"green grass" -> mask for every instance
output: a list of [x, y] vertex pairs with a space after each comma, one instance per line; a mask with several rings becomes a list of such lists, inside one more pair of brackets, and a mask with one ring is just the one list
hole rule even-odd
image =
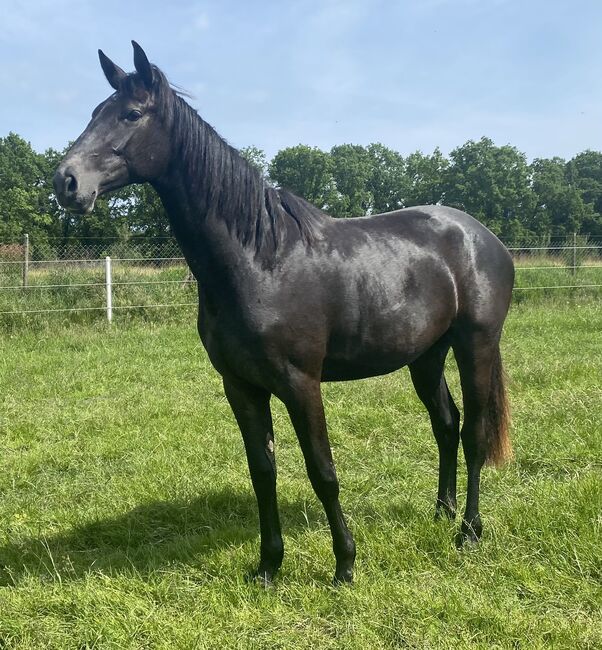
[[[22, 278], [4, 274], [0, 279], [0, 329], [18, 331], [24, 326], [30, 328], [39, 328], [41, 324], [77, 323], [82, 324], [106, 321], [106, 295], [104, 263], [96, 263], [87, 267], [58, 265], [45, 268], [35, 268], [29, 273], [28, 288], [21, 288]], [[112, 273], [112, 300], [115, 317], [123, 323], [132, 320], [153, 320], [165, 322], [175, 315], [175, 320], [182, 319], [177, 308], [156, 308], [151, 305], [194, 304], [197, 300], [196, 283], [184, 281], [188, 269], [183, 265], [156, 267], [114, 262]]]
[[[433, 521], [437, 455], [426, 414], [414, 394], [407, 371], [365, 381], [324, 385], [324, 396], [341, 486], [341, 499], [359, 547], [355, 585], [335, 590], [330, 585], [334, 564], [326, 520], [309, 486], [298, 445], [281, 403], [274, 404], [281, 509], [286, 548], [285, 561], [274, 588], [266, 591], [243, 580], [258, 554], [257, 515], [239, 434], [222, 392], [221, 385], [197, 339], [192, 311], [185, 308], [168, 322], [102, 323], [5, 331], [1, 334], [0, 387], [3, 403], [0, 413], [0, 648], [512, 648], [600, 648], [602, 640], [602, 303], [559, 299], [549, 305], [519, 304], [511, 311], [502, 345], [513, 405], [515, 460], [501, 470], [485, 469], [481, 504], [486, 534], [479, 549], [458, 553], [452, 543], [457, 524]], [[459, 496], [464, 502], [465, 470], [461, 463]], [[451, 389], [458, 395], [457, 377], [450, 366]]]
[[597, 259], [586, 259], [580, 260], [580, 265], [576, 269], [566, 268], [572, 261], [565, 259], [556, 260], [548, 256], [534, 256], [526, 259], [515, 259], [515, 265], [516, 275], [514, 297], [515, 303], [540, 303], [554, 300], [571, 298], [580, 300], [599, 297], [602, 292], [602, 263]]

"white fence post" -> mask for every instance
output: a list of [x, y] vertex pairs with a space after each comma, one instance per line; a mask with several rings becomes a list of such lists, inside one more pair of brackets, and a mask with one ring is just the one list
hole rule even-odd
[[29, 238], [28, 234], [24, 234], [24, 239], [23, 243], [24, 255], [23, 267], [22, 280], [22, 286], [27, 288], [28, 284], [29, 260]]
[[112, 321], [112, 285], [111, 262], [111, 258], [108, 256], [106, 256], [105, 261], [105, 269], [106, 291], [106, 309], [107, 319], [110, 324]]

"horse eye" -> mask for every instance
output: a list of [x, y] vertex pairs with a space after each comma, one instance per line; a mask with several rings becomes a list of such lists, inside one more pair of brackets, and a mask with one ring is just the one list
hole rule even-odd
[[134, 122], [140, 119], [142, 116], [141, 112], [137, 110], [132, 110], [126, 115], [126, 119], [129, 121]]

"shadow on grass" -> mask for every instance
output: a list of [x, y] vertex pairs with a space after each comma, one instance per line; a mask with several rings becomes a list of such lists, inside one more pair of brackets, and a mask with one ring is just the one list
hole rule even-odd
[[[143, 575], [175, 562], [190, 563], [192, 567], [207, 556], [258, 537], [258, 519], [256, 502], [253, 493], [240, 493], [230, 489], [207, 493], [193, 500], [163, 501], [148, 502], [115, 517], [93, 521], [54, 535], [27, 538], [3, 544], [0, 548], [0, 586], [12, 584], [29, 575], [53, 579], [78, 579], [90, 572], [114, 573], [134, 571]], [[282, 503], [281, 510], [286, 528], [293, 530], [308, 524], [302, 513], [306, 508], [302, 503], [292, 504]], [[312, 508], [312, 520], [319, 518], [319, 510]]]
[[[161, 501], [148, 502], [116, 517], [93, 521], [54, 535], [23, 538], [0, 545], [0, 586], [15, 585], [28, 576], [60, 581], [77, 580], [92, 572], [110, 575], [134, 573], [143, 577], [177, 563], [188, 564], [192, 569], [210, 566], [217, 555], [235, 547], [238, 554], [240, 546], [250, 541], [254, 543], [253, 562], [258, 551], [259, 531], [256, 501], [252, 492], [222, 490], [207, 493], [193, 500]], [[280, 500], [280, 510], [284, 539], [295, 539], [303, 531], [321, 529], [328, 535], [325, 515], [318, 501]], [[377, 510], [366, 504], [354, 508], [354, 516], [363, 521], [368, 528], [392, 515], [413, 522], [419, 536], [420, 513], [410, 503], [389, 505]]]

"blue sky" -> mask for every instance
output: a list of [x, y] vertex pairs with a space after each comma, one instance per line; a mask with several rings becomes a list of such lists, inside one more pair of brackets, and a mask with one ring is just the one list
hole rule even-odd
[[558, 155], [567, 158], [587, 148], [602, 150], [602, 2], [598, 0], [372, 0], [293, 0], [289, 2], [228, 0], [128, 2], [124, 0], [15, 0], [2, 3], [0, 30], [0, 137], [12, 130], [31, 142], [35, 149], [62, 148], [82, 131], [94, 106], [111, 92], [98, 64], [96, 51], [99, 47], [126, 71], [133, 68], [130, 40], [134, 37], [170, 79], [193, 94], [192, 104], [233, 146], [257, 145], [271, 157], [278, 149], [302, 143], [327, 149], [336, 144], [381, 142], [405, 155], [418, 149], [428, 153], [437, 145], [446, 153], [467, 140], [488, 136], [498, 144], [513, 144], [531, 158]]

